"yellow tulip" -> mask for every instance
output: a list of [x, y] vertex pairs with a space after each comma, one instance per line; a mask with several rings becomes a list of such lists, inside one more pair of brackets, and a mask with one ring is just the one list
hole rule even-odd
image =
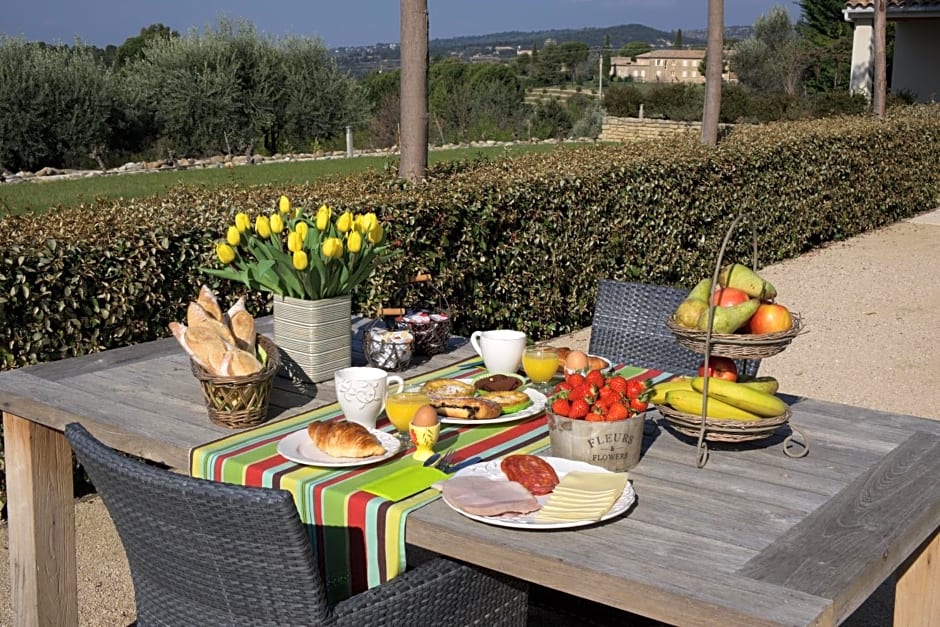
[[338, 258], [342, 256], [343, 252], [343, 244], [341, 239], [334, 237], [329, 237], [324, 240], [322, 247], [323, 255], [328, 258]]
[[343, 233], [349, 232], [353, 228], [354, 224], [354, 218], [352, 212], [346, 211], [338, 217], [336, 224], [337, 226], [337, 230]]
[[288, 233], [287, 240], [287, 247], [289, 251], [294, 252], [302, 249], [302, 241], [296, 231], [292, 231]]
[[373, 244], [380, 244], [384, 239], [384, 229], [381, 223], [377, 222], [376, 223], [372, 230], [369, 231], [368, 236], [368, 241]]
[[268, 218], [265, 216], [257, 216], [255, 224], [255, 230], [259, 237], [266, 239], [270, 237], [271, 233], [271, 227]]
[[347, 239], [347, 244], [348, 250], [352, 253], [357, 253], [361, 251], [362, 245], [362, 235], [358, 231], [354, 230], [348, 234]]
[[281, 195], [278, 202], [278, 209], [280, 213], [285, 214], [290, 213], [291, 209], [291, 203], [289, 199], [285, 195]]
[[294, 226], [295, 230], [299, 237], [301, 245], [305, 242], [308, 234], [308, 224], [304, 221], [300, 221]]
[[318, 210], [316, 217], [316, 226], [319, 231], [324, 231], [328, 228], [332, 215], [332, 211], [328, 206], [324, 204]]
[[377, 218], [375, 213], [370, 212], [368, 213], [357, 216], [357, 230], [363, 234], [368, 234], [374, 227], [377, 222]]
[[220, 261], [225, 264], [228, 264], [235, 260], [236, 255], [235, 251], [228, 243], [219, 243], [216, 248], [217, 255]]
[[237, 246], [240, 242], [241, 237], [239, 229], [235, 226], [229, 226], [227, 230], [226, 239], [227, 243], [231, 246]]
[[282, 218], [280, 214], [276, 213], [270, 216], [269, 220], [270, 228], [272, 233], [279, 234], [283, 231], [284, 227], [284, 223]]
[[243, 212], [238, 212], [235, 217], [235, 225], [239, 232], [244, 232], [249, 229], [251, 224], [249, 216]]
[[308, 258], [306, 252], [302, 250], [298, 250], [293, 252], [292, 261], [294, 268], [298, 270], [305, 270], [308, 266]]

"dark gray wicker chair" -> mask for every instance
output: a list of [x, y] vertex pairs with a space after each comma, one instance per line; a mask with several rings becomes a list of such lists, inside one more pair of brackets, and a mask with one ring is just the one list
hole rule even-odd
[[76, 422], [66, 426], [65, 436], [102, 497], [120, 535], [132, 570], [139, 625], [193, 626], [330, 625], [378, 626], [393, 625], [526, 625], [528, 584], [442, 558], [430, 558], [390, 581], [330, 607], [307, 533], [288, 491], [228, 485], [189, 477], [138, 462], [107, 447]]
[[[704, 357], [679, 345], [664, 323], [686, 297], [687, 291], [672, 287], [601, 279], [598, 284], [598, 292], [592, 319], [589, 352], [620, 362], [647, 368], [653, 368], [683, 375], [695, 375]], [[755, 376], [759, 367], [760, 360], [736, 360], [739, 373]]]

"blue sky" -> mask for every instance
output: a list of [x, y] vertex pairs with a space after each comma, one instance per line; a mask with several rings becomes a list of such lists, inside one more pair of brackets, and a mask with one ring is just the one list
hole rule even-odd
[[[118, 45], [147, 25], [161, 22], [182, 33], [214, 24], [219, 16], [247, 19], [262, 33], [276, 37], [291, 35], [319, 37], [328, 47], [365, 45], [399, 40], [399, 0], [346, 0], [339, 2], [320, 0], [149, 0], [13, 0], [0, 15], [0, 33], [35, 41], [72, 44], [76, 39], [101, 47], [111, 44]], [[517, 30], [528, 31], [562, 28], [601, 27], [637, 23], [663, 30], [705, 28], [707, 21], [707, 0], [428, 0], [431, 39]], [[795, 21], [799, 16], [798, 6], [791, 0], [725, 0], [725, 25], [749, 25], [776, 5], [787, 7]]]

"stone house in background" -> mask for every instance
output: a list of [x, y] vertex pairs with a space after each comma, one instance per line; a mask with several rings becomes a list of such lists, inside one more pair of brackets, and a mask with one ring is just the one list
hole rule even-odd
[[[660, 82], [705, 84], [705, 76], [698, 71], [705, 56], [705, 49], [659, 49], [638, 55], [634, 58], [622, 56], [611, 56], [610, 78], [631, 79], [636, 82]], [[735, 77], [727, 71], [723, 74], [724, 81], [735, 81]]]
[[[921, 102], [940, 102], [940, 0], [887, 0], [886, 19], [895, 26], [894, 51], [890, 89], [894, 92], [909, 91]], [[872, 96], [874, 71], [874, 47], [873, 40], [874, 0], [847, 0], [844, 12], [845, 19], [853, 23], [854, 31], [850, 83], [850, 91]]]

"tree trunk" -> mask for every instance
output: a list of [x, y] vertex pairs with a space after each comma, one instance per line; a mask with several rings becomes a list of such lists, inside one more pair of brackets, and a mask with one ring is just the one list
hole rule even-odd
[[874, 73], [872, 106], [874, 115], [880, 118], [884, 116], [886, 96], [886, 0], [875, 0], [874, 12], [873, 36], [874, 42]]
[[723, 66], [723, 0], [708, 0], [708, 28], [706, 58], [706, 87], [703, 114], [701, 142], [706, 145], [715, 146], [717, 142], [720, 107]]
[[401, 38], [401, 91], [400, 117], [401, 121], [400, 160], [399, 176], [413, 182], [423, 180], [427, 174], [428, 151], [428, 17], [427, 0], [400, 0]]

